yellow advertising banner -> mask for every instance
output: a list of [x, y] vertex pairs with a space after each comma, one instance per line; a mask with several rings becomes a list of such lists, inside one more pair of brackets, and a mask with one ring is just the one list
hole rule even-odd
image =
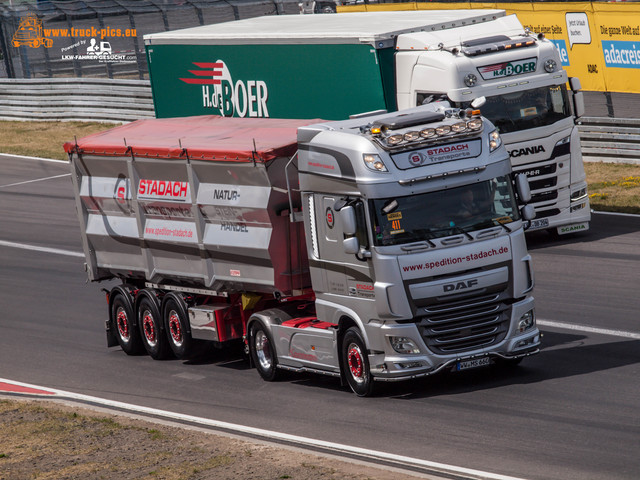
[[562, 64], [570, 76], [580, 78], [584, 90], [636, 93], [640, 93], [640, 3], [564, 2], [560, 3], [544, 2], [516, 3], [471, 3], [467, 2], [445, 3], [418, 3], [382, 4], [359, 5], [352, 7], [339, 7], [338, 12], [356, 11], [468, 9], [503, 9], [509, 14], [516, 14], [523, 25], [536, 33], [542, 33], [550, 40], [554, 42], [559, 51]]

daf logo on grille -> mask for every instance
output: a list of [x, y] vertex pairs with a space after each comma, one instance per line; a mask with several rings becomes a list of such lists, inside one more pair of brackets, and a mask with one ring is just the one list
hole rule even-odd
[[444, 292], [449, 292], [467, 289], [477, 286], [479, 280], [475, 279], [470, 280], [457, 282], [443, 285]]

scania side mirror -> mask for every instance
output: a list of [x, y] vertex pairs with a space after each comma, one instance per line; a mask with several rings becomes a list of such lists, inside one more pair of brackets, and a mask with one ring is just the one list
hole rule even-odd
[[522, 207], [521, 211], [521, 215], [524, 220], [529, 221], [533, 220], [535, 218], [536, 214], [535, 209], [532, 205], [529, 204]]
[[571, 90], [575, 92], [581, 90], [581, 83], [578, 77], [571, 77], [569, 80]]
[[357, 228], [357, 223], [355, 211], [354, 206], [348, 205], [343, 207], [338, 211], [339, 219], [340, 219], [343, 233], [348, 236], [351, 235], [355, 235]]
[[582, 87], [579, 78], [575, 77], [571, 77], [569, 80], [570, 87], [572, 91], [573, 103], [575, 117], [582, 117], [585, 113], [584, 94], [580, 91]]
[[486, 102], [486, 97], [483, 96], [475, 98], [471, 103], [471, 106], [472, 108], [477, 109], [483, 106]]
[[516, 175], [516, 186], [520, 200], [522, 204], [528, 204], [531, 200], [531, 193], [527, 176], [523, 174]]

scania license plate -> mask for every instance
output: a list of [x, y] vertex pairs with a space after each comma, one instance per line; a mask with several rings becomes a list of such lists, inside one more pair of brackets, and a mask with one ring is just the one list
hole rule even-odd
[[547, 228], [549, 225], [549, 220], [546, 218], [543, 219], [533, 220], [531, 222], [530, 230], [537, 229]]
[[483, 357], [481, 358], [457, 362], [456, 369], [458, 371], [481, 367], [485, 366], [490, 365], [491, 361], [489, 357]]

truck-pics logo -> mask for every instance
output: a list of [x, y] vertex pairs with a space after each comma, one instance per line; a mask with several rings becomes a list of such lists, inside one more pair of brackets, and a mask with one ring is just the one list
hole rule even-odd
[[33, 48], [37, 48], [42, 45], [46, 48], [51, 48], [54, 42], [49, 38], [45, 37], [41, 20], [35, 16], [27, 16], [21, 20], [18, 28], [14, 34], [12, 40], [12, 45], [16, 48], [22, 45], [26, 45]]
[[267, 106], [268, 98], [268, 88], [266, 82], [259, 80], [240, 80], [234, 81], [228, 68], [224, 61], [218, 60], [214, 62], [192, 62], [199, 70], [188, 70], [195, 77], [189, 78], [180, 78], [184, 83], [202, 86], [202, 107], [214, 109], [214, 113], [227, 117], [270, 117]]
[[537, 63], [537, 59], [535, 57], [526, 59], [509, 62], [505, 62], [479, 67], [478, 70], [484, 80], [488, 80], [518, 75], [535, 72]]

